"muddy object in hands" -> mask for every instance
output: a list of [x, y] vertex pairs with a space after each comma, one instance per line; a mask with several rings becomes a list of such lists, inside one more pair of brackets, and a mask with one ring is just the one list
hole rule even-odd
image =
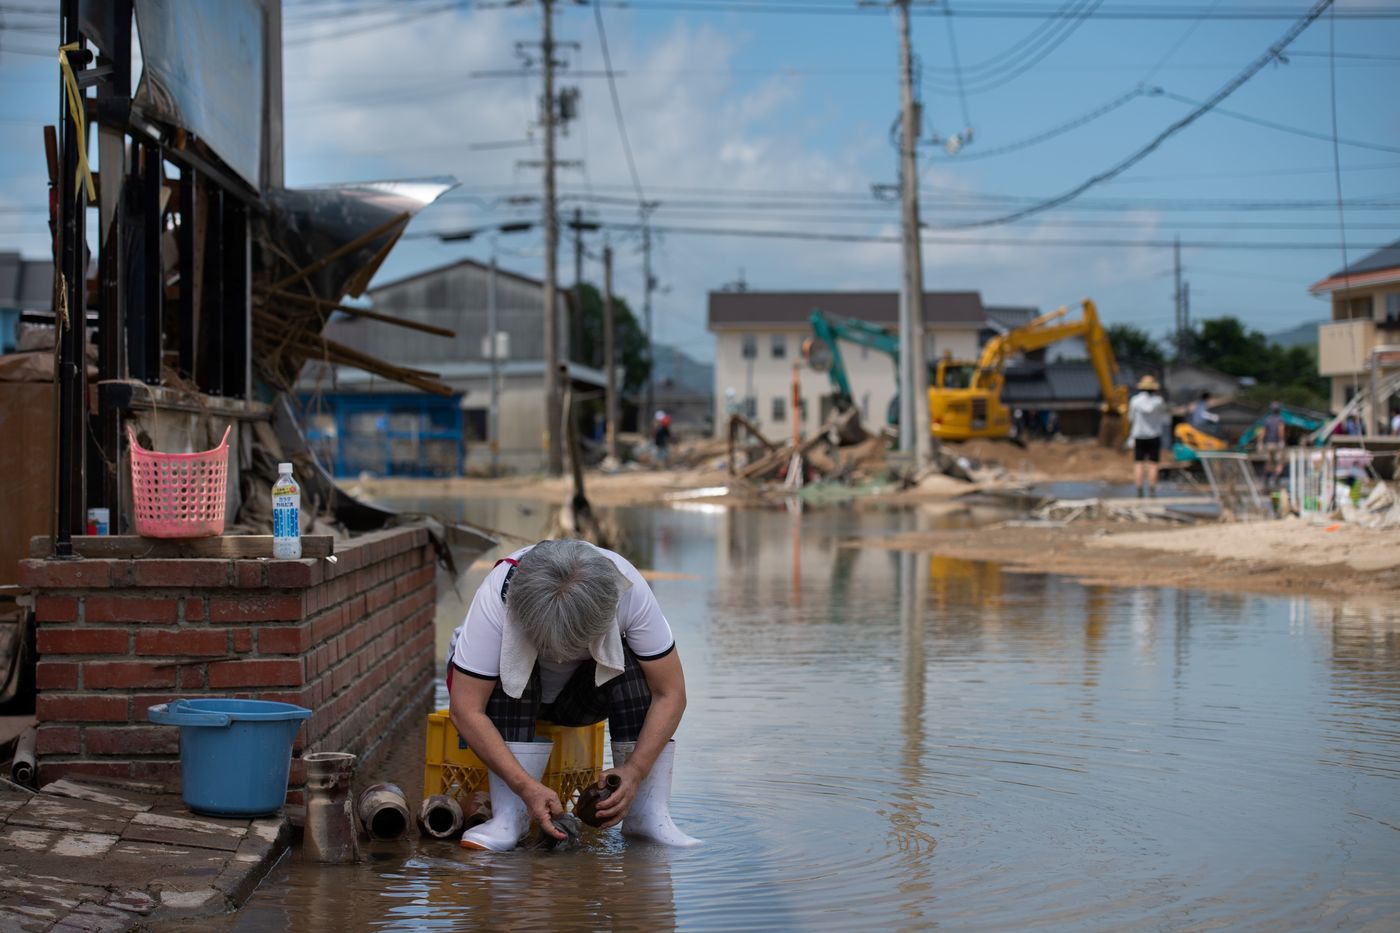
[[355, 823], [350, 790], [356, 762], [356, 755], [336, 752], [317, 752], [302, 756], [307, 770], [306, 785], [307, 796], [302, 858], [311, 861], [332, 864], [354, 862], [358, 857], [358, 834]]
[[541, 828], [540, 837], [533, 847], [538, 850], [562, 852], [578, 848], [581, 829], [579, 820], [572, 814], [564, 813], [551, 818], [554, 827], [565, 834], [566, 838], [561, 840], [550, 835]]
[[423, 800], [418, 815], [418, 821], [421, 832], [426, 836], [437, 839], [448, 839], [458, 834], [463, 830], [465, 819], [462, 807], [454, 798], [448, 795], [433, 795]]
[[405, 834], [410, 823], [410, 814], [403, 791], [393, 783], [379, 783], [367, 788], [359, 798], [356, 810], [365, 831], [374, 839], [387, 840], [400, 838]]
[[604, 820], [597, 816], [596, 808], [621, 786], [620, 776], [612, 772], [604, 777], [604, 786], [600, 788], [596, 782], [583, 789], [574, 808], [574, 814], [585, 823], [596, 828], [601, 826]]

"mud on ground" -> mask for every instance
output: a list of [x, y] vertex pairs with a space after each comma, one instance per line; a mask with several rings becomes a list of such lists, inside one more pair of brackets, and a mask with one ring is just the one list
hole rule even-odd
[[1014, 523], [971, 529], [950, 529], [844, 541], [843, 546], [919, 550], [957, 558], [998, 562], [1018, 571], [1066, 574], [1087, 583], [1121, 586], [1163, 586], [1284, 595], [1343, 596], [1400, 596], [1400, 533], [1347, 526], [1321, 526], [1294, 520], [1245, 524], [1206, 524], [1183, 528], [1164, 527], [1144, 530], [1144, 526], [1085, 522], [1059, 528]]

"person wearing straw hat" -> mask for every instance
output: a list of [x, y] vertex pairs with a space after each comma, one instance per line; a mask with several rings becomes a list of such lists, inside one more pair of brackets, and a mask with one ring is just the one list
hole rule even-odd
[[1160, 385], [1151, 374], [1142, 376], [1136, 386], [1138, 391], [1129, 402], [1130, 436], [1133, 446], [1134, 462], [1134, 480], [1138, 497], [1144, 495], [1144, 481], [1149, 495], [1155, 497], [1158, 478], [1158, 464], [1160, 460], [1162, 437], [1170, 422], [1170, 412], [1160, 393]]

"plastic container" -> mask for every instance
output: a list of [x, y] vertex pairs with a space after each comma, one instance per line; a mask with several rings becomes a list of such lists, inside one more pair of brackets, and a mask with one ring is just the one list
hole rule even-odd
[[182, 796], [187, 807], [198, 813], [216, 816], [247, 817], [272, 815], [280, 809], [286, 797], [293, 742], [302, 722], [312, 714], [309, 709], [287, 703], [227, 698], [183, 699], [148, 707], [148, 719], [155, 723], [181, 727]]
[[130, 425], [128, 430], [135, 530], [138, 535], [156, 538], [195, 538], [221, 535], [224, 529], [227, 496], [228, 456], [227, 439], [231, 428], [230, 424], [216, 449], [192, 453], [161, 453], [141, 448]]
[[[442, 794], [455, 798], [469, 811], [467, 796], [488, 790], [488, 771], [485, 765], [457, 734], [446, 709], [429, 714], [427, 724], [423, 797]], [[550, 739], [555, 743], [541, 782], [557, 793], [566, 810], [571, 810], [578, 794], [590, 784], [596, 783], [602, 771], [605, 722], [583, 727], [564, 727], [540, 721], [536, 729], [537, 738]]]
[[293, 476], [293, 464], [288, 462], [279, 463], [279, 475], [272, 488], [273, 542], [273, 556], [277, 559], [299, 559], [301, 555], [299, 508], [300, 504], [300, 489]]

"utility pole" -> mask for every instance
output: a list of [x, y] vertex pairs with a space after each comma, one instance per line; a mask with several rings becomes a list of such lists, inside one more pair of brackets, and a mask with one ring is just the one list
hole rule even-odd
[[652, 299], [655, 283], [652, 267], [652, 242], [649, 222], [644, 212], [642, 229], [644, 272], [644, 316], [647, 340], [649, 367], [646, 388], [646, 406], [643, 418], [638, 419], [642, 426], [649, 423], [645, 419], [652, 417], [652, 413], [655, 409], [655, 366], [656, 360], [653, 324], [653, 304]]
[[1186, 341], [1186, 333], [1183, 316], [1183, 296], [1181, 272], [1180, 245], [1178, 236], [1174, 240], [1174, 314], [1177, 362], [1184, 362]]
[[543, 68], [544, 178], [544, 232], [545, 250], [543, 295], [544, 317], [544, 386], [546, 398], [545, 437], [547, 452], [547, 471], [550, 476], [562, 475], [562, 440], [558, 433], [561, 422], [557, 288], [558, 221], [557, 214], [554, 68], [556, 64], [552, 17], [554, 0], [540, 0], [543, 14], [542, 54]]
[[490, 261], [487, 288], [487, 321], [490, 375], [488, 421], [488, 434], [490, 454], [490, 476], [495, 477], [499, 472], [500, 342], [497, 317], [497, 256], [493, 245]]
[[574, 236], [574, 293], [571, 320], [571, 350], [569, 358], [583, 363], [583, 319], [582, 315], [583, 301], [583, 235], [584, 231], [581, 208], [575, 208], [572, 225]]
[[927, 391], [927, 368], [923, 330], [923, 301], [924, 295], [918, 191], [918, 144], [920, 133], [920, 105], [915, 95], [910, 28], [910, 0], [895, 0], [899, 19], [902, 126], [900, 180], [903, 211], [903, 257], [904, 271], [900, 312], [900, 447], [912, 456], [912, 467], [916, 473], [927, 463], [930, 439]]
[[619, 413], [617, 404], [615, 332], [612, 283], [613, 255], [611, 245], [605, 245], [603, 252], [604, 275], [603, 314], [604, 347], [603, 364], [605, 375], [605, 455], [608, 463], [617, 464], [617, 430]]

